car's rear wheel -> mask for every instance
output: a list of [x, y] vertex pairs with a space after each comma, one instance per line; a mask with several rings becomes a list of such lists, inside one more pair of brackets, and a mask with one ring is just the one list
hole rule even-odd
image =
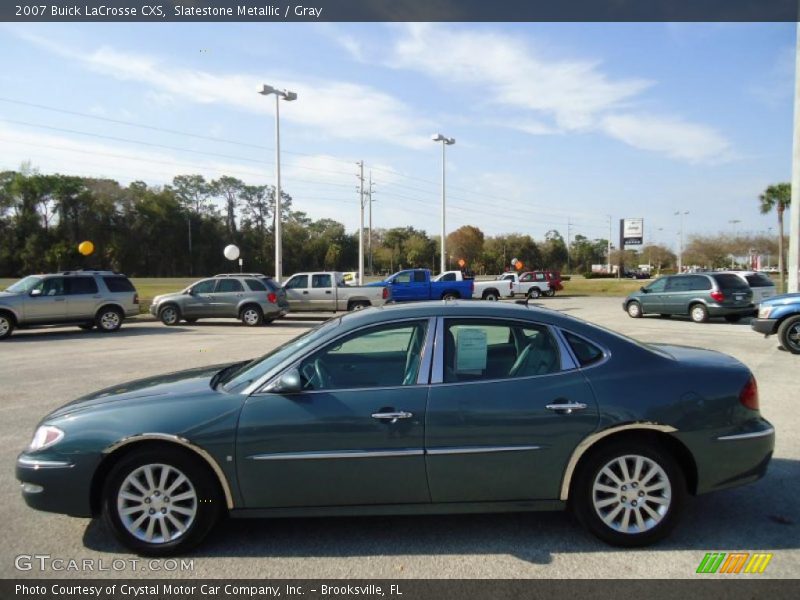
[[691, 319], [696, 323], [704, 323], [708, 321], [709, 317], [708, 309], [702, 304], [696, 303], [690, 307], [689, 312]]
[[247, 326], [253, 327], [262, 325], [263, 319], [263, 314], [261, 310], [258, 306], [250, 305], [251, 306], [246, 306], [241, 310], [240, 317], [243, 323]]
[[177, 306], [171, 305], [167, 305], [160, 309], [159, 314], [159, 318], [163, 324], [169, 326], [173, 326], [178, 325], [180, 318], [180, 312]]
[[441, 299], [446, 301], [459, 299], [459, 295], [453, 292], [447, 292], [443, 294]]
[[736, 323], [740, 321], [741, 319], [741, 315], [737, 315], [733, 314], [735, 315], [727, 315], [724, 317], [727, 322], [732, 323]]
[[99, 331], [104, 333], [108, 333], [116, 331], [120, 329], [124, 316], [118, 308], [110, 307], [106, 307], [97, 312], [95, 323]]
[[14, 329], [15, 325], [13, 318], [9, 315], [5, 313], [0, 313], [0, 340], [7, 338], [11, 335]]
[[136, 451], [122, 458], [111, 470], [103, 488], [103, 519], [122, 544], [140, 554], [153, 555], [165, 555], [183, 552], [195, 546], [207, 535], [222, 513], [222, 498], [217, 483], [201, 461], [182, 450], [161, 447], [157, 449]]
[[794, 354], [800, 354], [800, 316], [794, 316], [783, 321], [778, 328], [778, 335], [780, 343], [785, 349]]
[[643, 313], [640, 303], [637, 301], [630, 301], [626, 307], [626, 311], [631, 318], [641, 318]]
[[533, 287], [535, 288], [531, 288], [528, 292], [527, 297], [531, 299], [536, 299], [540, 297], [541, 293], [540, 289], [539, 288]]
[[499, 295], [497, 291], [493, 290], [487, 290], [483, 295], [483, 300], [490, 301], [498, 301], [499, 299]]
[[369, 307], [370, 303], [366, 301], [353, 301], [349, 303], [348, 310], [351, 311], [357, 311], [362, 310]]
[[570, 500], [574, 512], [578, 519], [589, 531], [602, 540], [613, 545], [631, 547], [648, 545], [662, 539], [674, 528], [687, 495], [685, 478], [674, 458], [660, 447], [639, 442], [621, 442], [610, 444], [591, 454], [579, 466]]

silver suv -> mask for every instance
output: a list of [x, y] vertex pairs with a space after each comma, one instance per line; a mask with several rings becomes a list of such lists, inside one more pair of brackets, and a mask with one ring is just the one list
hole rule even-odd
[[77, 270], [60, 272], [55, 274], [31, 275], [18, 281], [0, 293], [0, 340], [9, 337], [15, 328], [26, 328], [44, 325], [77, 324], [80, 328], [88, 330], [96, 326], [102, 332], [118, 331], [125, 317], [133, 317], [139, 313], [139, 299], [136, 289], [126, 276], [112, 271], [89, 271]]
[[286, 314], [289, 309], [284, 290], [268, 277], [258, 273], [235, 274], [222, 274], [196, 282], [181, 292], [156, 296], [150, 307], [150, 313], [169, 326], [176, 325], [182, 320], [192, 324], [200, 318], [240, 318], [245, 325], [256, 326], [270, 322]]

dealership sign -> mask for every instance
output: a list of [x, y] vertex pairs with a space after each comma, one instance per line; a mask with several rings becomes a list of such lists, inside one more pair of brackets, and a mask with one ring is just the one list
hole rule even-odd
[[623, 219], [622, 233], [623, 243], [625, 245], [642, 245], [643, 241], [643, 218], [629, 218], [627, 219]]

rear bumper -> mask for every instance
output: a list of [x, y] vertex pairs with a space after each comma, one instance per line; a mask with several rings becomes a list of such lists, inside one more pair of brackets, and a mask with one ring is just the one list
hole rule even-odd
[[751, 321], [751, 327], [753, 330], [766, 336], [772, 335], [776, 333], [778, 321], [775, 319], [762, 319], [756, 318]]
[[757, 310], [756, 306], [752, 304], [746, 306], [732, 307], [717, 305], [706, 305], [710, 316], [715, 317], [731, 315], [750, 316], [756, 314]]

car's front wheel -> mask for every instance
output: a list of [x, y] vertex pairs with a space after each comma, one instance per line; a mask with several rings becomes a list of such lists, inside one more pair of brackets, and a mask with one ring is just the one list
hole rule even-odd
[[627, 304], [626, 311], [631, 318], [641, 318], [643, 314], [642, 308], [639, 302], [636, 301], [632, 301]]
[[778, 336], [781, 344], [785, 349], [794, 354], [800, 354], [800, 316], [795, 316], [787, 319], [782, 322], [778, 329]]
[[124, 457], [113, 467], [106, 480], [103, 492], [103, 519], [122, 544], [138, 553], [157, 556], [184, 552], [200, 543], [216, 523], [223, 511], [221, 494], [213, 477], [199, 459], [180, 449], [160, 448], [136, 451]]
[[4, 313], [0, 313], [0, 340], [4, 339], [8, 337], [12, 334], [15, 325], [13, 319], [8, 315]]
[[181, 317], [179, 309], [173, 305], [167, 305], [162, 308], [159, 312], [159, 317], [163, 324], [169, 326], [173, 326], [178, 325]]
[[644, 546], [663, 539], [675, 526], [687, 494], [685, 478], [674, 458], [667, 452], [656, 446], [641, 443], [621, 442], [611, 444], [590, 455], [579, 467], [570, 500], [576, 517], [593, 534], [609, 544], [629, 547]]

